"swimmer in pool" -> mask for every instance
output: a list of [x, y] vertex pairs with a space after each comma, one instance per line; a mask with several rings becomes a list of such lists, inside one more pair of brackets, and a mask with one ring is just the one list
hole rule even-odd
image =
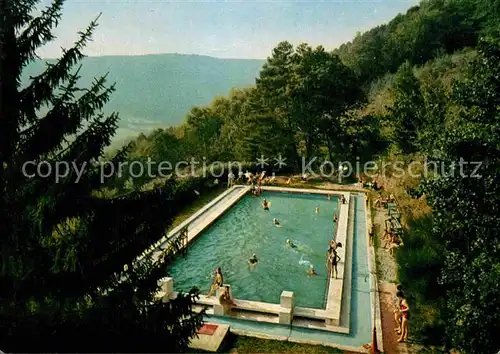
[[333, 222], [337, 222], [338, 220], [338, 219], [337, 215], [334, 215], [333, 218]]
[[280, 223], [279, 223], [278, 219], [274, 218], [273, 221], [274, 225], [277, 227], [281, 227]]
[[296, 248], [298, 247], [289, 240], [291, 239], [287, 239], [286, 242], [287, 246], [291, 248]]
[[262, 204], [263, 209], [265, 210], [269, 210], [269, 204], [266, 199], [263, 199]]
[[317, 215], [319, 212], [319, 207], [316, 207], [315, 212]]
[[316, 273], [313, 265], [311, 264], [309, 269], [308, 271], [308, 275], [317, 275], [317, 273]]
[[255, 267], [255, 266], [258, 262], [258, 260], [255, 253], [254, 253], [250, 259], [249, 258], [248, 262], [251, 268]]
[[331, 196], [332, 195], [328, 194], [327, 199], [330, 200], [331, 200]]

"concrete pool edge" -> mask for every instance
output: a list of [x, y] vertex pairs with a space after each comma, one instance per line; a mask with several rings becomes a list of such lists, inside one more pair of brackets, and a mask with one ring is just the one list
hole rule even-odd
[[[349, 330], [354, 330], [347, 327], [347, 332], [334, 332], [330, 334], [323, 329], [311, 327], [303, 327], [295, 324], [287, 325], [271, 324], [263, 321], [259, 321], [229, 316], [215, 316], [211, 310], [205, 317], [205, 321], [211, 323], [227, 324], [231, 326], [230, 331], [236, 334], [266, 339], [270, 339], [315, 345], [322, 345], [348, 351], [360, 353], [366, 353], [366, 347], [360, 343], [369, 343], [368, 333], [364, 330], [364, 338], [362, 342], [358, 339], [358, 334], [354, 334], [356, 340], [347, 342], [340, 338], [332, 339], [331, 334], [334, 338], [340, 334], [349, 334]], [[333, 196], [345, 195], [348, 199], [349, 212], [348, 217], [350, 227], [355, 228], [350, 224], [357, 220], [362, 224], [368, 224], [367, 210], [364, 203], [363, 194], [359, 193], [348, 193], [344, 191], [299, 189], [271, 188], [265, 188], [269, 191], [312, 194], [329, 194]], [[347, 240], [345, 248], [345, 256], [349, 258], [349, 253], [353, 251], [354, 245], [349, 249], [349, 243], [352, 243], [353, 237], [363, 240], [363, 233], [365, 233], [367, 250], [363, 250], [361, 254], [370, 256], [370, 251], [368, 229], [363, 230], [364, 225], [360, 228], [356, 221], [357, 228], [352, 231], [352, 237], [347, 236]], [[378, 294], [372, 290], [372, 284], [371, 280], [364, 291], [371, 292], [364, 301], [366, 307], [371, 306], [364, 313], [371, 313], [373, 318], [374, 310], [380, 320], [379, 310], [372, 305], [377, 302], [376, 295]], [[372, 271], [372, 267], [373, 259], [369, 258], [367, 260], [368, 271]], [[343, 271], [344, 276], [348, 277], [349, 271], [347, 265]], [[381, 338], [381, 331], [379, 330], [376, 338]], [[354, 259], [352, 254], [350, 264], [353, 265]], [[346, 287], [349, 285], [346, 282], [343, 292], [347, 291]], [[379, 325], [376, 319], [377, 329], [382, 329]], [[354, 217], [351, 212], [351, 208], [355, 210]], [[343, 295], [341, 302], [347, 302]], [[352, 326], [356, 327], [356, 322], [349, 325]], [[365, 207], [365, 210], [357, 209]], [[347, 303], [352, 301], [350, 297]], [[360, 316], [353, 312], [354, 316]], [[356, 275], [352, 273], [351, 278]], [[378, 343], [383, 343], [379, 339]], [[350, 291], [354, 291], [353, 287]], [[379, 348], [383, 348], [380, 344]], [[358, 273], [359, 278], [359, 268]]]
[[346, 259], [351, 260], [346, 263], [345, 270], [344, 288], [343, 289], [341, 304], [340, 326], [348, 329], [348, 335], [350, 332], [351, 308], [352, 283], [353, 263], [354, 232], [354, 217], [355, 219], [354, 199], [351, 193], [349, 204], [347, 238], [345, 247], [346, 249]]
[[280, 336], [271, 334], [257, 333], [252, 331], [237, 329], [230, 327], [230, 332], [237, 335], [245, 336], [262, 339], [269, 340], [276, 340], [285, 342], [289, 342], [303, 344], [316, 345], [320, 345], [338, 349], [345, 351], [357, 353], [366, 353], [366, 349], [363, 349], [358, 347], [336, 344], [332, 344], [327, 342], [310, 340], [294, 338], [290, 338], [290, 336]]
[[[250, 190], [249, 186], [236, 185], [230, 188], [229, 188], [200, 209], [168, 233], [144, 252], [137, 258], [137, 262], [139, 262], [148, 255], [153, 254], [153, 255], [161, 253], [163, 244], [168, 244], [169, 240], [177, 236], [186, 228], [188, 229], [188, 237], [187, 242], [188, 244], [200, 234], [205, 229], [212, 224], [228, 210]], [[226, 205], [218, 211], [214, 217], [210, 221], [206, 222], [200, 221], [201, 218], [208, 215], [209, 210], [225, 202], [226, 201]], [[194, 226], [194, 232], [188, 228], [198, 221], [202, 227]], [[233, 193], [237, 196], [227, 200], [226, 199]], [[235, 192], [239, 190], [239, 194]], [[153, 256], [155, 260], [158, 258]]]
[[[277, 187], [264, 187], [263, 191], [276, 192], [283, 192], [289, 194], [303, 194], [328, 195], [339, 197], [338, 222], [334, 230], [338, 242], [342, 242], [345, 246], [337, 250], [341, 259], [338, 266], [338, 279], [330, 279], [327, 285], [326, 305], [322, 308], [313, 308], [290, 305], [289, 311], [290, 322], [293, 326], [343, 334], [349, 334], [349, 327], [340, 326], [343, 305], [350, 307], [350, 302], [343, 301], [345, 291], [350, 291], [350, 287], [344, 288], [345, 267], [344, 263], [352, 264], [352, 259], [346, 259], [347, 228], [349, 219], [350, 193], [328, 190], [294, 189]], [[282, 322], [282, 316], [286, 310], [283, 306], [279, 304], [245, 300], [235, 298], [236, 306], [234, 311], [252, 311], [250, 316], [246, 313], [229, 316], [236, 318], [245, 318], [249, 320], [278, 324], [288, 324]], [[248, 192], [249, 187], [243, 188], [244, 193], [237, 194], [237, 198], [232, 197], [232, 201], [223, 208], [214, 210], [214, 213], [218, 211], [218, 215], [209, 223], [198, 229], [199, 234], [220, 217]], [[208, 297], [203, 295], [195, 302], [201, 306], [211, 306], [207, 314], [217, 314], [218, 303], [214, 297]], [[176, 297], [177, 293], [174, 289], [175, 278], [163, 278], [162, 283], [169, 282], [168, 289], [168, 296], [166, 291], [161, 291], [158, 296], [168, 301]], [[282, 298], [284, 293], [292, 293], [292, 298], [294, 292], [287, 289], [282, 289]], [[343, 195], [348, 203], [342, 204], [340, 200]], [[225, 192], [225, 196], [220, 196], [219, 200], [231, 195]]]
[[364, 192], [363, 199], [365, 207], [366, 234], [367, 242], [367, 252], [369, 273], [373, 275], [370, 277], [371, 299], [371, 311], [372, 319], [375, 318], [375, 323], [373, 324], [377, 330], [376, 338], [379, 351], [383, 352], [383, 339], [381, 315], [380, 302], [380, 298], [376, 266], [375, 249], [375, 245], [370, 243], [370, 238], [369, 231], [373, 226], [372, 222], [371, 207], [367, 194]]

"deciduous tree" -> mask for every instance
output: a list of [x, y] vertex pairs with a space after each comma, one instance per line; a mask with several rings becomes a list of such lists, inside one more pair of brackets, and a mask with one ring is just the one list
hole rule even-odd
[[451, 99], [456, 106], [454, 124], [441, 133], [440, 148], [435, 157], [448, 166], [455, 166], [445, 175], [428, 182], [426, 190], [435, 218], [434, 237], [442, 239], [446, 249], [442, 282], [447, 290], [446, 306], [448, 323], [446, 329], [453, 346], [465, 353], [475, 354], [496, 352], [500, 347], [500, 282], [500, 210], [499, 206], [500, 194], [500, 110], [500, 49], [497, 45], [483, 41], [479, 48], [480, 56], [470, 66], [468, 79], [463, 83], [455, 85]]

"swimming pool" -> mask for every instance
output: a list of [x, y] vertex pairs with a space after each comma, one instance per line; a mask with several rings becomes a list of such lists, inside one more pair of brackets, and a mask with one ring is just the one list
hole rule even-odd
[[[224, 277], [224, 282], [231, 285], [233, 296], [240, 299], [274, 303], [280, 303], [280, 295], [283, 290], [294, 291], [296, 306], [315, 308], [324, 308], [327, 288], [326, 256], [329, 240], [333, 237], [335, 225], [331, 217], [338, 212], [338, 198], [333, 197], [329, 201], [325, 195], [270, 192], [265, 190], [261, 198], [245, 196], [210, 227], [197, 237], [189, 247], [187, 257], [180, 257], [168, 267], [169, 274], [175, 281], [175, 290], [187, 291], [196, 285], [206, 295], [211, 283], [211, 274], [214, 268], [221, 266]], [[248, 264], [248, 260], [254, 252], [260, 260], [252, 271]], [[264, 211], [261, 206], [263, 196], [271, 203], [270, 211]], [[312, 263], [318, 275], [310, 276], [306, 273]], [[287, 238], [299, 247], [293, 249], [285, 246]], [[281, 227], [274, 227], [272, 218], [278, 218]], [[314, 212], [318, 206], [319, 213]]]

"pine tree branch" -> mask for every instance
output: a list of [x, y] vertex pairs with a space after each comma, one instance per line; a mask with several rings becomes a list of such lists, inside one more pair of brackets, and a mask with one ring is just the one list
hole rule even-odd
[[[69, 120], [69, 106], [71, 105], [74, 98], [74, 93], [80, 90], [76, 86], [77, 82], [80, 78], [79, 73], [81, 69], [81, 64], [76, 72], [69, 77], [68, 84], [64, 87], [62, 87], [63, 91], [62, 94], [55, 98], [52, 104], [53, 107], [49, 111], [44, 118], [37, 119], [36, 112], [26, 109], [25, 112], [26, 121], [30, 122], [34, 122], [19, 133], [18, 154], [22, 156], [22, 152], [26, 150], [29, 143], [38, 132], [46, 133], [47, 128], [44, 126], [50, 125], [50, 130], [55, 131], [54, 126], [58, 126], [60, 123], [64, 124], [69, 122], [74, 123]], [[63, 134], [58, 134], [64, 137], [66, 134], [75, 133], [77, 130], [63, 129]], [[28, 157], [22, 157], [18, 160], [25, 161]]]
[[[79, 32], [80, 38], [70, 50], [63, 50], [63, 54], [56, 64], [47, 64], [46, 70], [41, 74], [31, 78], [31, 83], [20, 92], [22, 107], [26, 107], [31, 112], [36, 112], [44, 104], [49, 103], [53, 100], [54, 90], [62, 83], [68, 81], [71, 76], [70, 71], [73, 66], [85, 57], [81, 51], [91, 39], [94, 31], [97, 26], [97, 21], [100, 16], [100, 14], [87, 28], [84, 32]], [[23, 125], [33, 122], [22, 122]]]
[[[174, 215], [175, 205], [169, 199], [169, 195], [158, 190], [139, 194], [133, 198], [117, 198], [113, 200], [91, 199], [79, 202], [80, 212], [87, 210], [88, 216], [82, 215], [79, 230], [70, 232], [58, 238], [56, 243], [52, 244], [48, 258], [53, 259], [53, 272], [42, 271], [40, 275], [44, 274], [43, 283], [36, 283], [36, 293], [47, 296], [51, 289], [57, 289], [57, 293], [61, 296], [75, 296], [83, 294], [99, 286], [113, 286], [113, 275], [122, 272], [124, 263], [130, 263], [146, 248], [155, 241], [155, 235], [163, 235], [172, 218], [164, 218], [164, 215]], [[53, 223], [49, 215], [48, 224]], [[69, 214], [74, 210], [66, 210]], [[174, 252], [171, 247], [168, 252]], [[138, 210], [141, 214], [137, 215]]]
[[[73, 104], [74, 93], [81, 90], [74, 87], [79, 76], [75, 74], [70, 77], [69, 82], [62, 95], [53, 101], [53, 108], [48, 112], [46, 116], [31, 127], [21, 133], [25, 142], [21, 148], [20, 161], [31, 161], [34, 157], [39, 156], [44, 157], [50, 152], [60, 150], [64, 144], [69, 142], [63, 137], [77, 133], [78, 129], [82, 127], [83, 123], [90, 120], [94, 115], [97, 110], [101, 110], [108, 101], [111, 93], [115, 90], [114, 85], [108, 88], [104, 88], [105, 76], [95, 80], [92, 86], [79, 98]], [[57, 131], [54, 127], [58, 127]]]
[[102, 121], [103, 116], [101, 115], [94, 118], [87, 128], [86, 131], [76, 137], [75, 141], [68, 146], [69, 147], [58, 153], [55, 159], [61, 161], [71, 161], [81, 165], [84, 161], [88, 162], [95, 161], [102, 155], [104, 148], [110, 144], [113, 136], [114, 136], [119, 118], [117, 114], [113, 113]]
[[54, 0], [51, 5], [44, 10], [40, 16], [30, 21], [27, 27], [18, 37], [18, 48], [20, 59], [19, 63], [23, 68], [30, 62], [38, 57], [35, 51], [45, 44], [56, 38], [52, 33], [53, 28], [58, 26], [59, 21], [62, 15], [62, 6], [65, 0]]
[[3, 2], [10, 3], [10, 18], [12, 19], [13, 27], [16, 31], [17, 30], [24, 27], [28, 24], [33, 20], [31, 13], [34, 9], [39, 0], [20, 0], [14, 1], [10, 0], [6, 0]]

